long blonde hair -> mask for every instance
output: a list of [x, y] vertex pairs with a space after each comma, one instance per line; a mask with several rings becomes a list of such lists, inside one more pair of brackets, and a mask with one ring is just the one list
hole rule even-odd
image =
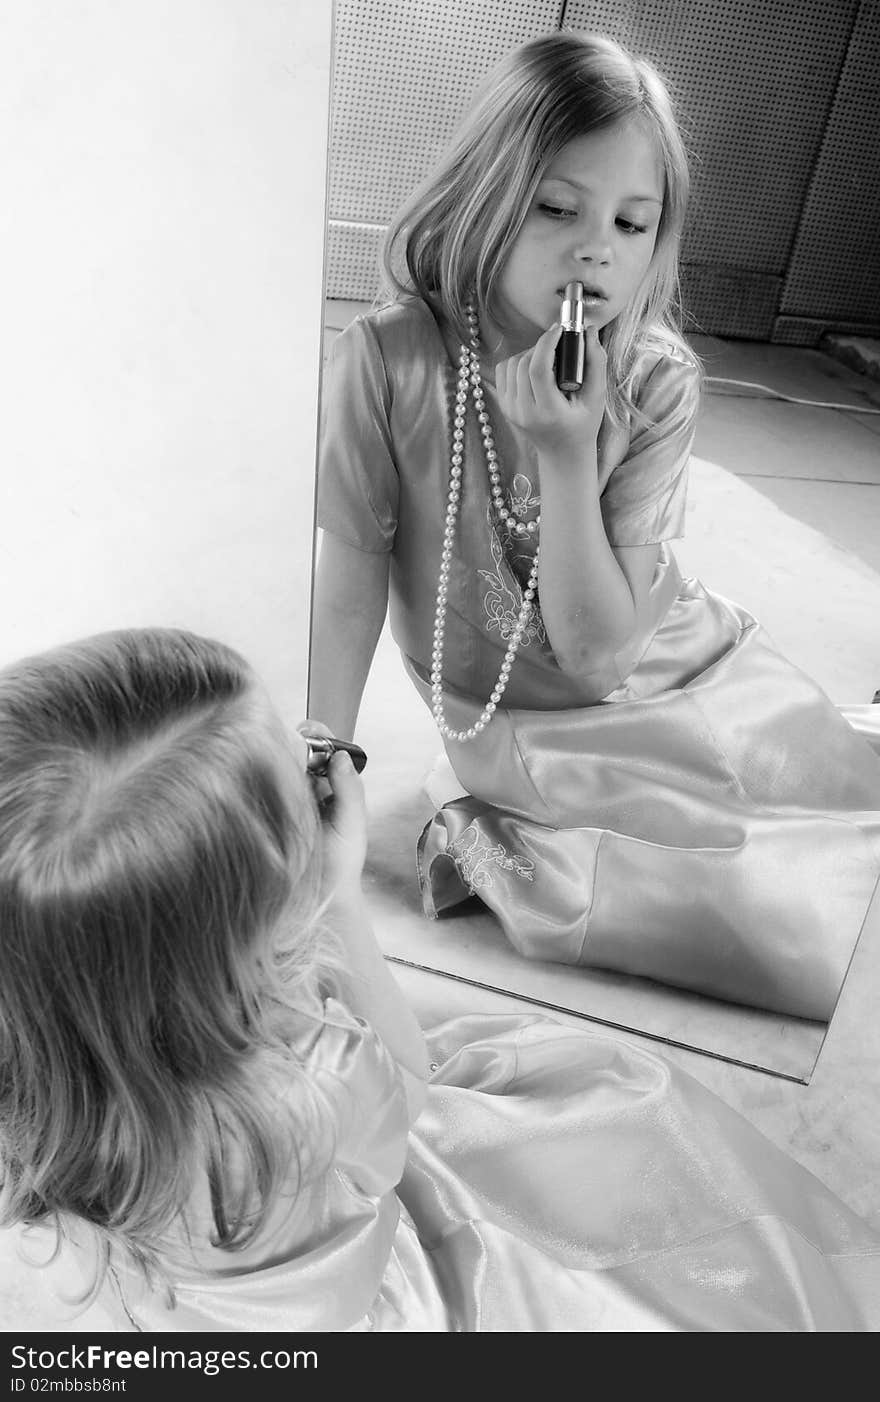
[[697, 363], [681, 336], [678, 255], [689, 190], [688, 158], [665, 84], [655, 67], [602, 36], [558, 32], [529, 41], [510, 52], [490, 74], [439, 163], [394, 217], [383, 244], [382, 263], [387, 290], [393, 297], [416, 293], [443, 315], [465, 343], [469, 337], [465, 305], [473, 297], [479, 316], [503, 321], [494, 301], [497, 283], [547, 167], [564, 147], [576, 137], [635, 118], [645, 123], [657, 141], [665, 174], [664, 200], [650, 267], [633, 301], [601, 335], [608, 359], [608, 403], [611, 416], [618, 423], [634, 411], [633, 392], [639, 354], [660, 339]]
[[[142, 629], [103, 634], [20, 662], [0, 675], [0, 1223], [62, 1223], [71, 1216], [95, 1228], [105, 1265], [118, 1246], [149, 1273], [157, 1267], [156, 1244], [184, 1210], [197, 1174], [208, 1176], [216, 1245], [233, 1250], [254, 1238], [295, 1164], [300, 1183], [325, 1163], [333, 1138], [319, 1098], [290, 1045], [288, 1024], [300, 999], [310, 1002], [333, 977], [316, 934], [318, 818], [307, 778], [277, 764], [282, 728], [244, 659], [221, 644], [178, 630]], [[275, 1069], [282, 1069], [289, 1091], [279, 1094]]]

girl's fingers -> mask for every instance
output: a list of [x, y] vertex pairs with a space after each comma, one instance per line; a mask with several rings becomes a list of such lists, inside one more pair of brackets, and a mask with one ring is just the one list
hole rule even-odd
[[498, 363], [495, 373], [496, 390], [502, 403], [509, 411], [531, 402], [532, 397], [530, 389], [527, 390], [527, 398], [523, 400], [524, 387], [528, 387], [528, 360], [532, 351], [527, 351]]
[[[511, 410], [527, 410], [536, 406], [544, 410], [556, 412], [558, 393], [555, 376], [555, 358], [562, 331], [561, 323], [554, 323], [538, 339], [533, 347], [496, 365], [496, 388], [502, 400], [507, 402]], [[598, 347], [597, 332], [592, 327], [595, 342]]]
[[337, 751], [329, 758], [325, 778], [335, 798], [337, 810], [344, 812], [351, 806], [359, 807], [363, 802], [363, 786], [350, 757], [345, 751]]
[[560, 323], [554, 323], [538, 340], [533, 348], [531, 356], [531, 365], [533, 377], [533, 383], [537, 385], [545, 385], [550, 381], [554, 381], [554, 365], [557, 347], [562, 333], [562, 327]]
[[331, 757], [328, 766], [328, 774], [335, 790], [353, 791], [362, 789], [362, 783], [355, 769], [350, 755], [345, 750], [336, 750]]
[[367, 848], [367, 817], [363, 786], [347, 752], [336, 752], [330, 760], [327, 780], [320, 781], [328, 786], [328, 796], [319, 807], [324, 833], [323, 852], [324, 880], [329, 891], [338, 890], [350, 883], [360, 881]]
[[331, 732], [329, 728], [321, 722], [307, 718], [298, 723], [296, 727], [297, 732], [305, 736], [316, 736], [331, 737]]
[[534, 390], [532, 380], [531, 364], [534, 353], [534, 349], [524, 353], [518, 360], [516, 372], [516, 392], [522, 404], [531, 404], [534, 399]]
[[366, 837], [366, 808], [363, 784], [348, 754], [341, 751], [335, 753], [330, 760], [327, 776], [332, 794], [332, 825], [342, 838], [359, 842]]

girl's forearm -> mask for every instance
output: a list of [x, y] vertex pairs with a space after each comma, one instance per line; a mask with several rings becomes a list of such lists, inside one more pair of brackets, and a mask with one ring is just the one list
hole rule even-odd
[[629, 585], [608, 542], [602, 518], [595, 461], [574, 465], [545, 462], [541, 462], [541, 551], [539, 571], [539, 595], [542, 616], [549, 640], [560, 669], [573, 677], [594, 671], [614, 657], [626, 644], [636, 625], [637, 611]]
[[322, 540], [315, 585], [312, 615], [308, 708], [309, 717], [326, 725], [339, 738], [352, 740], [365, 684], [387, 611], [389, 556], [362, 552], [326, 533]]
[[357, 889], [337, 893], [331, 904], [329, 915], [342, 942], [344, 966], [340, 976], [341, 993], [350, 1010], [365, 1020], [380, 1037], [395, 1060], [419, 1080], [426, 1079], [428, 1072], [427, 1050], [423, 1033], [416, 1017], [393, 976], [376, 940], [359, 883]]

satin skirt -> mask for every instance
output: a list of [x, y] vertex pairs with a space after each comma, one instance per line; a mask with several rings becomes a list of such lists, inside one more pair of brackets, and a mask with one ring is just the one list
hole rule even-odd
[[[425, 913], [435, 916], [474, 893], [496, 914], [509, 941], [524, 956], [639, 975], [749, 1006], [822, 1021], [830, 1019], [880, 873], [880, 756], [811, 679], [783, 658], [751, 614], [686, 579], [663, 623], [629, 679], [599, 704], [561, 711], [500, 709], [484, 732], [470, 743], [445, 742], [450, 762], [467, 795], [442, 806], [419, 841], [419, 869]], [[452, 691], [445, 698], [446, 717], [456, 730], [472, 726], [482, 703]], [[411, 664], [407, 670], [426, 701], [431, 702], [425, 679]]]
[[327, 1224], [291, 1258], [239, 1274], [232, 1254], [227, 1271], [176, 1285], [176, 1307], [129, 1272], [122, 1291], [116, 1270], [104, 1286], [102, 1316], [81, 1316], [77, 1327], [150, 1332], [664, 1332], [673, 1331], [876, 1332], [880, 1326], [880, 1236], [827, 1188], [700, 1083], [650, 1050], [542, 1017], [492, 1014], [453, 1018], [426, 1034], [432, 1070], [424, 1109], [410, 1130], [405, 1165], [396, 1188], [375, 1199], [370, 1214], [381, 1230]]
[[449, 1311], [449, 1328], [461, 1331], [875, 1331], [880, 1323], [880, 1238], [833, 1194], [697, 1081], [652, 1052], [545, 1019], [486, 1015], [452, 1020], [428, 1034], [435, 1068], [425, 1109], [411, 1132], [408, 1164], [398, 1192], [414, 1222]]

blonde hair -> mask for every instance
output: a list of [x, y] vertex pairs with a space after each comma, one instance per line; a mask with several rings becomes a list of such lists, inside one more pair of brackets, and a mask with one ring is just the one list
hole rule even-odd
[[307, 777], [278, 762], [284, 732], [246, 662], [229, 648], [183, 631], [142, 629], [103, 634], [20, 662], [0, 675], [0, 1222], [63, 1225], [68, 1216], [92, 1225], [100, 1247], [95, 1290], [117, 1245], [148, 1273], [161, 1268], [155, 1244], [180, 1219], [199, 1173], [209, 1184], [215, 1245], [234, 1250], [253, 1239], [295, 1164], [295, 1188], [327, 1161], [332, 1135], [319, 1098], [290, 1045], [291, 1020], [332, 978], [316, 934], [318, 817]]
[[608, 359], [608, 400], [611, 417], [619, 422], [634, 410], [633, 393], [639, 355], [647, 346], [663, 341], [697, 364], [679, 329], [680, 305], [678, 255], [689, 190], [688, 160], [665, 83], [654, 67], [603, 36], [559, 32], [527, 42], [510, 52], [493, 71], [436, 167], [395, 216], [383, 244], [382, 267], [392, 297], [415, 293], [441, 312], [465, 343], [469, 337], [465, 306], [472, 297], [480, 316], [501, 320], [494, 306], [497, 283], [547, 167], [568, 143], [584, 134], [637, 118], [645, 123], [656, 139], [666, 178], [663, 204], [651, 264], [633, 302], [601, 335]]

